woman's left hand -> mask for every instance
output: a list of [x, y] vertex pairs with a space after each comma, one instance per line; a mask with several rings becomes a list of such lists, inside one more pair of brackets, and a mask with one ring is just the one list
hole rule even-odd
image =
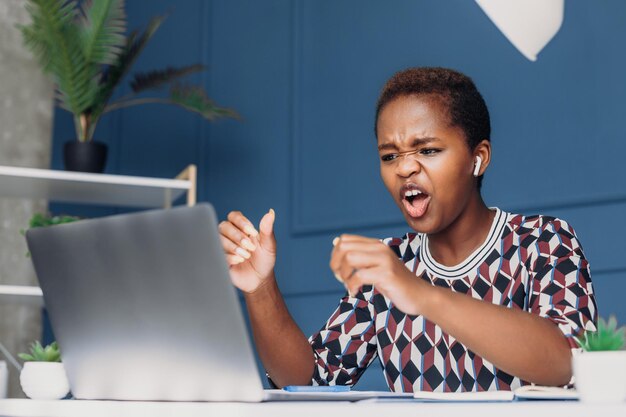
[[335, 239], [330, 262], [330, 267], [338, 280], [342, 281], [351, 296], [355, 295], [363, 285], [375, 285], [378, 291], [391, 300], [395, 307], [408, 314], [416, 315], [420, 313], [420, 301], [431, 286], [427, 285], [407, 268], [390, 248], [379, 240], [355, 235], [344, 235]]

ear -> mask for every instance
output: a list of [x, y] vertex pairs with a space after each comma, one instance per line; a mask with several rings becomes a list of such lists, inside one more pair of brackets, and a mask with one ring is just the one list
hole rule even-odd
[[480, 157], [481, 161], [480, 167], [476, 173], [475, 177], [479, 177], [483, 175], [490, 163], [491, 157], [491, 145], [489, 140], [483, 140], [477, 145], [472, 153], [473, 155], [473, 162], [472, 169], [474, 172], [476, 157]]

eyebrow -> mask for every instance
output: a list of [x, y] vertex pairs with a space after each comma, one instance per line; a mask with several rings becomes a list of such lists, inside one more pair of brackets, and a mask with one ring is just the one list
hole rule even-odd
[[[427, 144], [435, 141], [439, 141], [441, 139], [434, 137], [426, 137], [422, 138], [415, 138], [411, 143], [411, 147], [415, 147]], [[387, 142], [382, 144], [377, 147], [379, 151], [384, 150], [393, 150], [398, 148], [394, 142]]]

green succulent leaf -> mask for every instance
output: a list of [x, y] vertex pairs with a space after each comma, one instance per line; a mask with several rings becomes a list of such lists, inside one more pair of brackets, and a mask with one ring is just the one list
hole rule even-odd
[[24, 353], [18, 353], [18, 357], [23, 360], [26, 361], [34, 361], [34, 357], [28, 354]]
[[57, 342], [54, 342], [44, 347], [39, 341], [35, 341], [37, 342], [32, 343], [30, 348], [29, 353], [18, 353], [18, 357], [25, 361], [46, 362], [61, 362], [61, 356], [59, 348]]
[[604, 319], [600, 318], [598, 323], [598, 327], [596, 331], [585, 331], [582, 337], [575, 338], [577, 342], [582, 349], [586, 351], [610, 351], [621, 350], [626, 347], [626, 327], [623, 326], [619, 328], [617, 326], [617, 319], [611, 315], [607, 322]]

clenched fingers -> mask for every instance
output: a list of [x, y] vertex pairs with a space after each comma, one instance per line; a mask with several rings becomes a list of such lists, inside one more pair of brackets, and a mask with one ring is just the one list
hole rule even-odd
[[345, 282], [353, 278], [357, 271], [375, 267], [381, 264], [380, 263], [378, 252], [369, 250], [365, 251], [348, 251], [344, 253], [340, 263], [338, 263], [333, 270]]
[[220, 239], [224, 250], [227, 255], [237, 255], [244, 259], [249, 259], [251, 256], [251, 252], [238, 245], [229, 239], [221, 235], [220, 234]]
[[[256, 251], [256, 246], [252, 239], [250, 235], [246, 234], [243, 230], [230, 221], [223, 221], [218, 226], [221, 236], [231, 242], [235, 245], [241, 248], [250, 252]], [[227, 252], [229, 248], [225, 247], [224, 248]], [[224, 244], [225, 240], [222, 240], [223, 245]]]
[[[350, 254], [353, 262], [366, 263], [371, 263], [372, 259], [368, 259], [369, 256], [375, 257], [378, 252], [389, 250], [387, 246], [380, 242], [379, 240], [366, 238], [354, 239], [350, 237], [344, 240], [345, 235], [334, 241], [334, 247], [331, 255], [330, 266], [331, 270], [342, 277], [346, 277], [345, 272], [341, 270], [347, 265], [353, 267], [363, 267], [366, 265], [353, 265], [345, 258]], [[368, 254], [364, 257], [358, 256], [359, 253]]]
[[245, 259], [238, 255], [226, 254], [226, 258], [228, 266], [230, 267], [244, 262], [246, 260]]
[[227, 218], [229, 222], [230, 222], [238, 228], [244, 233], [252, 237], [257, 237], [259, 233], [254, 226], [241, 212], [237, 211], [233, 211], [228, 214]]

